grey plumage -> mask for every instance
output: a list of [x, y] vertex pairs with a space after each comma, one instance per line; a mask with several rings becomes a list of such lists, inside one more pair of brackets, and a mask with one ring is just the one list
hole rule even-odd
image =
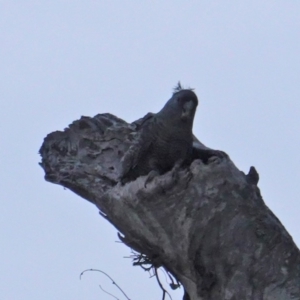
[[140, 136], [125, 155], [122, 162], [123, 168], [122, 181], [127, 182], [135, 179], [140, 176], [146, 175], [150, 172], [153, 174], [162, 174], [172, 169], [176, 163], [179, 166], [191, 163], [193, 159], [204, 157], [206, 161], [210, 156], [217, 155], [222, 152], [213, 150], [205, 147], [199, 149], [194, 147], [196, 138], [193, 135], [192, 130], [194, 118], [198, 102], [196, 94], [190, 89], [182, 89], [180, 83], [175, 88], [172, 96], [161, 110], [155, 114], [149, 113], [143, 118], [138, 120], [133, 123], [139, 135]]
[[184, 163], [191, 160], [193, 140], [192, 129], [194, 117], [198, 103], [197, 96], [192, 90], [180, 89], [174, 93], [170, 100], [165, 105], [162, 110], [155, 114], [148, 114], [143, 118], [134, 123], [140, 133], [140, 137], [137, 144], [133, 145], [129, 152], [125, 155], [123, 163], [125, 167], [123, 177], [128, 181], [136, 179], [138, 176], [147, 175], [151, 170], [161, 174], [173, 168], [176, 162]]

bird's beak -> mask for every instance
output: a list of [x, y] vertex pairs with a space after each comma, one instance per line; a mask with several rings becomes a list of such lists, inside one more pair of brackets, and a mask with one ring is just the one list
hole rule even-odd
[[193, 100], [191, 100], [185, 103], [184, 103], [181, 116], [181, 120], [183, 121], [187, 121], [189, 119], [193, 118], [193, 115], [195, 111], [195, 104]]

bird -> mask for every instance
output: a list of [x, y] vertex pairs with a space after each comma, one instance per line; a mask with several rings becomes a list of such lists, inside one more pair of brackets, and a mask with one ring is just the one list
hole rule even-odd
[[157, 114], [151, 113], [132, 123], [139, 135], [139, 136], [122, 159], [123, 170], [121, 175], [123, 183], [134, 180], [139, 177], [144, 175], [148, 175], [147, 182], [151, 181], [155, 176], [163, 174], [170, 170], [175, 166], [179, 167], [190, 164], [194, 159], [203, 157], [206, 161], [211, 156], [223, 156], [222, 151], [213, 150], [204, 146], [193, 136], [193, 124], [198, 102], [197, 96], [193, 90], [189, 88], [183, 88], [179, 81], [171, 97]]

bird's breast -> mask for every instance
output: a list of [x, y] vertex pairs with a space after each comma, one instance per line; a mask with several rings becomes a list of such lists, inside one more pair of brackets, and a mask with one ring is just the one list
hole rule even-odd
[[154, 161], [158, 162], [163, 171], [167, 171], [173, 167], [177, 161], [182, 160], [186, 160], [191, 155], [192, 145], [192, 137], [173, 134], [159, 134], [153, 143], [152, 156], [153, 154]]

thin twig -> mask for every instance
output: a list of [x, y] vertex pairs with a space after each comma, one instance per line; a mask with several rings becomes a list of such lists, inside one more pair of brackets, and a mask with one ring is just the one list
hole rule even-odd
[[99, 285], [100, 289], [107, 294], [118, 300], [121, 300], [103, 289], [101, 285]]
[[171, 274], [169, 273], [171, 272], [166, 271], [166, 272], [169, 277], [171, 281], [171, 283], [169, 284], [172, 289], [174, 290], [178, 288], [180, 288], [180, 283], [174, 276], [174, 278], [176, 281], [176, 283], [175, 283]]
[[[167, 275], [165, 269], [161, 269], [162, 273], [164, 274], [166, 283], [169, 284]], [[170, 275], [169, 276], [170, 278]]]
[[172, 300], [172, 297], [171, 296], [165, 289], [162, 285], [159, 279], [157, 271], [157, 268], [154, 268], [156, 278], [158, 283], [160, 287], [163, 292], [163, 295], [162, 300], [165, 300], [165, 294], [168, 294], [169, 298]]
[[123, 294], [126, 298], [127, 300], [131, 300], [130, 299], [117, 283], [106, 273], [103, 271], [96, 269], [86, 269], [88, 270], [83, 270], [85, 271], [81, 272], [80, 276], [80, 280], [82, 276], [85, 272], [90, 271], [94, 271], [99, 272], [107, 276], [112, 282]]

